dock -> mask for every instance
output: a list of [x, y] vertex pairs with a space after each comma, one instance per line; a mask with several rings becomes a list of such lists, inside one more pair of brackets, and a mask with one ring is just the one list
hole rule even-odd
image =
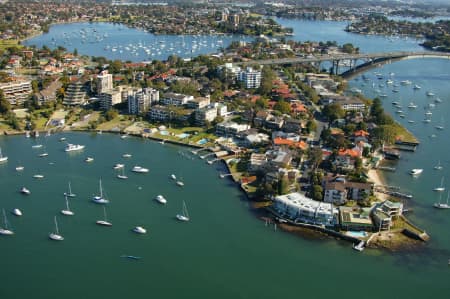
[[395, 172], [396, 170], [396, 168], [392, 167], [384, 166], [380, 166], [378, 167], [377, 168], [377, 169], [387, 171]]

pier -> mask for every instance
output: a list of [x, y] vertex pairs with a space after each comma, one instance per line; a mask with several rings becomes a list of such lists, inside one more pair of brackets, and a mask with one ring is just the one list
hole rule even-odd
[[212, 160], [208, 160], [207, 163], [211, 165], [212, 164], [220, 160], [220, 158], [216, 158]]
[[211, 156], [215, 155], [215, 153], [213, 152], [211, 153], [209, 153], [205, 155], [201, 156], [198, 156], [202, 159], [204, 159]]
[[197, 155], [200, 151], [205, 150], [209, 150], [209, 148], [197, 148], [199, 149], [192, 150], [191, 153], [195, 155]]

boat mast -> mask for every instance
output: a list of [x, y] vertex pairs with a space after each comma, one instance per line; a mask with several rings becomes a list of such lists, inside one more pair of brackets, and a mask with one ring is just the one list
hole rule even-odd
[[56, 217], [55, 215], [54, 219], [56, 231], [56, 234], [59, 235], [59, 231]]

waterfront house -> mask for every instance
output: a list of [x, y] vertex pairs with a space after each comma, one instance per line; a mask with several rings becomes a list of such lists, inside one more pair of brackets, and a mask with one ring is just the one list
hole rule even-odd
[[230, 121], [225, 121], [216, 125], [216, 135], [220, 136], [231, 137], [242, 131], [247, 130], [251, 127], [250, 126], [246, 124], [240, 124]]
[[347, 181], [344, 176], [337, 176], [329, 175], [323, 178], [322, 185], [324, 192], [324, 201], [329, 202], [340, 205], [346, 203], [349, 199], [358, 201], [366, 199], [373, 191], [373, 183], [364, 183]]
[[20, 80], [15, 80], [10, 82], [4, 83], [0, 83], [0, 89], [2, 90], [6, 100], [10, 102], [10, 104], [16, 105], [21, 104], [25, 101], [28, 100], [32, 92], [31, 81], [27, 80], [23, 80], [19, 79]]
[[264, 170], [268, 162], [267, 156], [264, 154], [252, 153], [249, 160], [248, 169], [249, 172], [255, 172], [260, 170]]
[[336, 210], [331, 203], [327, 203], [315, 201], [299, 193], [289, 193], [291, 194], [276, 196], [273, 200], [273, 207], [280, 215], [297, 223], [304, 223], [325, 226], [334, 226], [336, 223], [336, 217], [338, 214], [337, 208]]
[[370, 217], [370, 208], [348, 207], [339, 207], [339, 221], [340, 225], [343, 230], [358, 231], [373, 231], [373, 223]]
[[170, 115], [169, 114], [169, 108], [166, 106], [159, 105], [155, 105], [150, 109], [149, 114], [150, 119], [154, 121], [159, 121], [163, 122], [169, 120]]

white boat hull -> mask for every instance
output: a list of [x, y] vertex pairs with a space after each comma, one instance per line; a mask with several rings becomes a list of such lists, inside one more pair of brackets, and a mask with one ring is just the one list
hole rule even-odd
[[112, 223], [111, 223], [107, 221], [102, 220], [98, 220], [97, 222], [96, 220], [96, 224], [104, 226], [112, 226]]
[[65, 238], [60, 235], [52, 233], [51, 234], [50, 232], [49, 237], [51, 240], [60, 241], [65, 240], [63, 239]]
[[0, 228], [0, 235], [12, 235], [15, 233], [11, 231], [11, 230]]
[[68, 216], [73, 216], [74, 214], [75, 213], [69, 210], [61, 210], [61, 214]]
[[176, 217], [179, 221], [183, 221], [186, 222], [190, 220], [189, 218], [183, 215], [179, 214], [177, 214]]

